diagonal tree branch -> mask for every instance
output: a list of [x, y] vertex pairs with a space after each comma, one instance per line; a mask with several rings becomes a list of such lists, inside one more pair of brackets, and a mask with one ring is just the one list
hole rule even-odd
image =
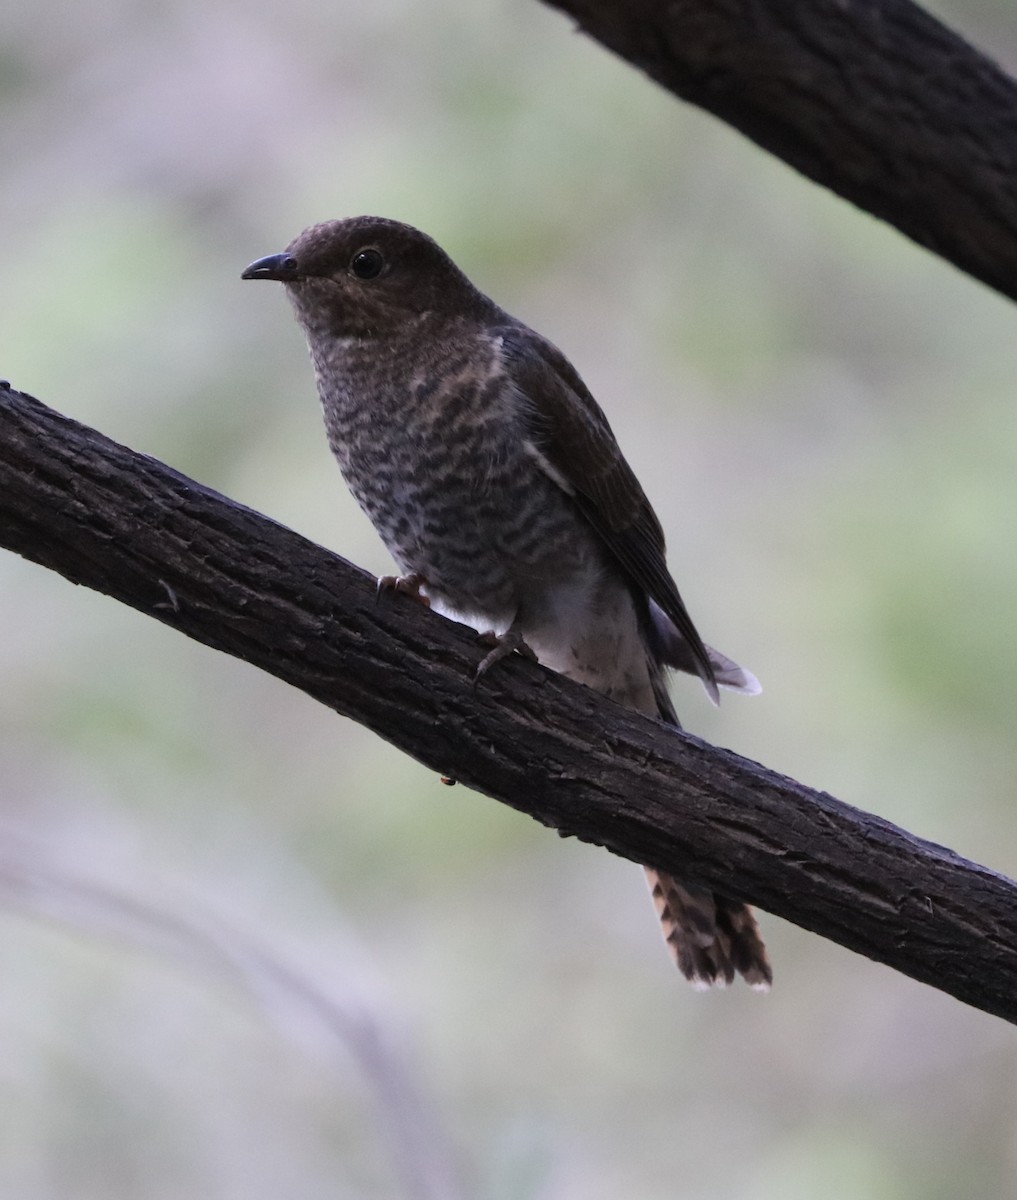
[[626, 0], [544, 0], [574, 17], [581, 28], [680, 97], [708, 110], [815, 181], [893, 225], [903, 233], [1009, 297], [1017, 299], [1017, 81], [910, 0]]
[[297, 534], [3, 385], [0, 389], [0, 544], [79, 583], [108, 594], [204, 643], [248, 661], [370, 728], [415, 758], [559, 830], [627, 858], [695, 878], [788, 919], [993, 1014], [1017, 1022], [1017, 884], [987, 869], [731, 753], [662, 726], [520, 658], [505, 662], [475, 689], [471, 676], [484, 651], [470, 632], [397, 597], [376, 600], [373, 582], [363, 572]]

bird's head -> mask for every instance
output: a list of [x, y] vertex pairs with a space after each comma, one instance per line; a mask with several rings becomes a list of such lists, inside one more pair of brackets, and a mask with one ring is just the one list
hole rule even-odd
[[410, 226], [383, 218], [366, 216], [320, 223], [305, 230], [280, 253], [256, 260], [243, 271], [242, 278], [276, 280], [284, 283], [307, 335], [382, 337], [426, 315], [462, 316], [481, 311], [490, 304], [431, 238]]

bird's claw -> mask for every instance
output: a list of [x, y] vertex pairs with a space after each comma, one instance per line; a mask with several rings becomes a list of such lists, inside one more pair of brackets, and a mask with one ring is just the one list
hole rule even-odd
[[503, 634], [490, 631], [479, 635], [478, 642], [492, 647], [477, 668], [474, 678], [475, 682], [499, 661], [517, 652], [534, 662], [538, 661], [537, 655], [518, 632], [510, 630]]
[[378, 596], [385, 592], [394, 592], [406, 595], [426, 607], [430, 608], [430, 600], [422, 590], [427, 582], [426, 577], [416, 572], [403, 575], [390, 575], [382, 576], [377, 579], [376, 592]]

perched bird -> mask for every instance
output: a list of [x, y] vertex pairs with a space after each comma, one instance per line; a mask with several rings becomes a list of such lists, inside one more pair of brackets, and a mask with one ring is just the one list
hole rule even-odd
[[[361, 217], [313, 225], [281, 252], [252, 262], [241, 277], [283, 281], [310, 349], [331, 449], [351, 490], [381, 535], [402, 574], [380, 580], [490, 633], [493, 645], [480, 670], [516, 649], [626, 705], [679, 727], [664, 679], [668, 666], [698, 675], [714, 702], [720, 685], [751, 694], [760, 690], [754, 676], [701, 641], [665, 563], [663, 530], [594, 398], [560, 350], [482, 295], [434, 241], [408, 225], [376, 217]], [[732, 982], [737, 971], [753, 986], [766, 989], [772, 973], [754, 916], [746, 905], [647, 868], [647, 875], [669, 949], [682, 972], [697, 987]]]

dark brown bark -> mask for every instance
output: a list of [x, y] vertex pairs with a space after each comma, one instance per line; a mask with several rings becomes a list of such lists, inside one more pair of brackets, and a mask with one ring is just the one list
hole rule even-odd
[[0, 544], [91, 588], [104, 592], [210, 646], [244, 659], [369, 727], [422, 762], [559, 830], [633, 860], [704, 881], [1008, 1020], [1017, 1020], [1017, 885], [993, 872], [731, 753], [648, 720], [521, 658], [506, 661], [474, 687], [472, 674], [484, 651], [472, 633], [399, 596], [376, 599], [373, 581], [352, 565], [279, 525], [5, 387], [0, 389]]
[[1017, 298], [1017, 83], [957, 35], [908, 0], [544, 0], [574, 17], [581, 28], [682, 98], [712, 112], [810, 178], [897, 227], [900, 231], [1011, 298]]

